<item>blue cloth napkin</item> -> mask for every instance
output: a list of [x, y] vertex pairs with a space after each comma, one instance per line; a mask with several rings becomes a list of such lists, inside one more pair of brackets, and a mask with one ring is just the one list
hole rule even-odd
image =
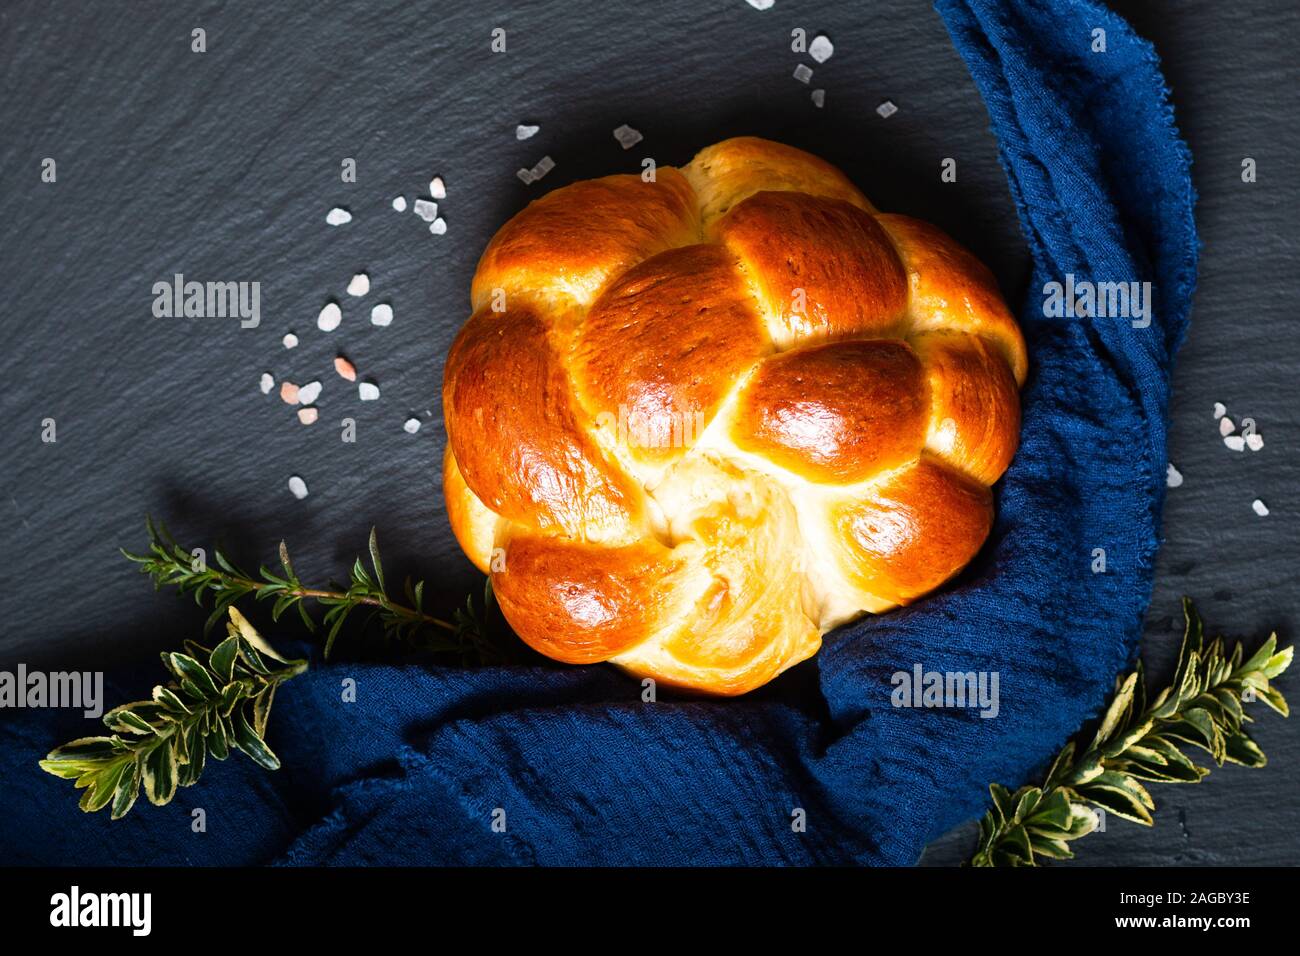
[[[1197, 253], [1188, 151], [1177, 134], [1154, 52], [1120, 18], [1088, 0], [940, 0], [937, 7], [986, 102], [1036, 269], [1022, 319], [1032, 355], [1020, 451], [998, 490], [998, 520], [987, 548], [956, 584], [916, 606], [866, 620], [828, 636], [820, 656], [751, 696], [734, 700], [641, 702], [639, 685], [607, 667], [458, 669], [361, 665], [319, 666], [283, 687], [268, 736], [285, 767], [266, 774], [241, 757], [210, 766], [201, 782], [163, 809], [141, 805], [119, 823], [77, 811], [71, 785], [37, 771], [36, 760], [67, 736], [68, 715], [32, 712], [0, 723], [0, 777], [5, 783], [0, 859], [12, 863], [369, 864], [708, 864], [915, 863], [927, 841], [984, 810], [989, 781], [1022, 784], [1103, 704], [1116, 674], [1132, 659], [1150, 594], [1165, 481], [1165, 436], [1171, 359], [1185, 332]], [[1081, 281], [1150, 281], [1156, 310], [1147, 329], [1123, 319], [1045, 319], [1041, 288], [1068, 275]], [[891, 707], [891, 674], [923, 670], [998, 673], [999, 714], [987, 720], [974, 710]], [[132, 700], [142, 692], [138, 669], [130, 683], [109, 686], [110, 701]], [[342, 702], [343, 679], [356, 680], [358, 701]], [[205, 810], [206, 833], [193, 832], [194, 809]], [[1096, 29], [1105, 30], [1105, 53], [1092, 52]], [[1105, 573], [1094, 573], [1095, 548], [1105, 550]]]

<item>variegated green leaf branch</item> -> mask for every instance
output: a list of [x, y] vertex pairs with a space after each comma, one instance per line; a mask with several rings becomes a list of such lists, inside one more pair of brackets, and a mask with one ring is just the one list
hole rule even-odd
[[[176, 543], [163, 526], [146, 519], [150, 545], [144, 555], [121, 551], [154, 581], [155, 587], [174, 586], [182, 593], [191, 593], [200, 606], [210, 596], [215, 607], [205, 627], [205, 633], [224, 616], [226, 609], [244, 598], [272, 602], [272, 619], [278, 622], [284, 612], [294, 608], [309, 632], [316, 633], [318, 623], [308, 607], [309, 601], [325, 609], [318, 624], [325, 630], [324, 650], [327, 660], [345, 624], [355, 612], [366, 612], [369, 621], [377, 621], [385, 639], [422, 651], [454, 655], [465, 661], [485, 662], [503, 659], [507, 652], [491, 639], [483, 618], [473, 612], [473, 601], [467, 602], [469, 617], [459, 610], [453, 623], [425, 611], [423, 581], [404, 581], [404, 601], [395, 597], [387, 586], [374, 528], [368, 539], [369, 567], [360, 557], [354, 562], [347, 586], [309, 587], [296, 574], [284, 541], [279, 544], [280, 573], [261, 566], [256, 577], [238, 569], [220, 549], [214, 551], [212, 564], [197, 560], [193, 553]], [[490, 582], [485, 597], [484, 616], [491, 602]]]
[[1068, 843], [1095, 830], [1099, 818], [1091, 808], [1144, 825], [1152, 826], [1155, 804], [1142, 782], [1197, 783], [1211, 771], [1192, 762], [1183, 750], [1189, 745], [1205, 750], [1219, 767], [1228, 762], [1256, 768], [1265, 766], [1267, 758], [1243, 728], [1250, 721], [1241, 704], [1258, 699], [1283, 716], [1288, 716], [1287, 702], [1270, 682], [1284, 672], [1292, 661], [1294, 647], [1276, 650], [1276, 635], [1271, 635], [1247, 661], [1239, 642], [1229, 656], [1221, 637], [1205, 644], [1202, 621], [1191, 600], [1183, 598], [1186, 629], [1174, 681], [1148, 705], [1140, 661], [1133, 672], [1117, 680], [1115, 694], [1090, 744], [1076, 756], [1076, 742], [1068, 743], [1055, 760], [1042, 787], [1023, 787], [1014, 793], [999, 784], [991, 784], [992, 807], [980, 822], [980, 838], [970, 866], [1034, 866], [1043, 858], [1062, 860], [1074, 857]]
[[229, 607], [228, 636], [211, 650], [187, 640], [184, 653], [162, 653], [162, 661], [174, 680], [154, 688], [151, 699], [121, 705], [102, 716], [112, 736], [84, 737], [53, 750], [39, 765], [55, 776], [74, 780], [77, 788], [85, 790], [79, 806], [91, 813], [110, 805], [112, 819], [119, 819], [133, 807], [142, 785], [149, 802], [161, 806], [172, 800], [178, 787], [196, 784], [204, 769], [207, 756], [223, 761], [233, 749], [241, 750], [264, 768], [274, 771], [281, 764], [264, 740], [274, 694], [281, 683], [307, 670], [307, 661], [282, 659], [260, 636], [236, 608]]

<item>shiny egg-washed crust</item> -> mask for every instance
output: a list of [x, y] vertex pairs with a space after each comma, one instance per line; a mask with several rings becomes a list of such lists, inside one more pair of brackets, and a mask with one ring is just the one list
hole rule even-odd
[[472, 286], [473, 313], [450, 349], [442, 398], [448, 437], [442, 480], [450, 523], [465, 553], [491, 578], [502, 612], [521, 638], [543, 654], [568, 663], [614, 662], [638, 676], [714, 694], [743, 694], [818, 651], [822, 634], [840, 622], [916, 600], [957, 573], [981, 547], [993, 523], [991, 485], [1005, 471], [1019, 442], [1019, 391], [1028, 370], [1024, 341], [987, 268], [933, 225], [878, 211], [838, 169], [798, 149], [752, 137], [709, 146], [682, 169], [660, 168], [651, 183], [631, 174], [579, 182], [537, 199], [500, 229], [481, 258]]

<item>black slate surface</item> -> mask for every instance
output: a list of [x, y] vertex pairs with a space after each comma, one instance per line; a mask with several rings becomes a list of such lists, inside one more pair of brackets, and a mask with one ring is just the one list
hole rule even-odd
[[[145, 512], [164, 518], [183, 541], [210, 549], [218, 539], [247, 564], [273, 560], [274, 541], [288, 539], [304, 578], [341, 576], [375, 524], [393, 573], [420, 571], [446, 610], [479, 584], [448, 532], [439, 489], [441, 361], [467, 309], [469, 279], [482, 246], [501, 222], [535, 195], [580, 178], [687, 160], [699, 146], [747, 132], [793, 142], [843, 166], [881, 207], [929, 218], [980, 252], [1013, 302], [1023, 301], [1029, 265], [982, 104], [939, 19], [926, 3], [793, 3], [758, 12], [742, 1], [518, 4], [237, 2], [22, 3], [0, 7], [0, 284], [4, 302], [0, 554], [8, 575], [0, 594], [0, 664], [90, 669], [139, 660], [143, 686], [154, 680], [153, 652], [171, 648], [202, 621], [202, 612], [169, 594], [155, 595], [115, 548], [141, 545]], [[1116, 3], [1163, 55], [1180, 126], [1194, 150], [1204, 252], [1191, 334], [1177, 368], [1170, 455], [1187, 479], [1167, 503], [1164, 549], [1143, 652], [1154, 675], [1171, 670], [1180, 594], [1196, 596], [1213, 628], [1294, 638], [1298, 544], [1295, 373], [1300, 361], [1294, 316], [1297, 12], [1289, 2], [1226, 4], [1192, 1]], [[1274, 765], [1262, 773], [1226, 767], [1197, 788], [1164, 789], [1154, 830], [1121, 824], [1088, 839], [1081, 860], [1092, 864], [1300, 863], [1300, 727], [1265, 715], [1256, 732]], [[152, 285], [178, 272], [198, 281], [260, 281], [262, 324], [247, 330], [234, 319], [154, 319]], [[297, 382], [322, 381], [321, 421], [307, 428], [256, 384], [263, 370]], [[418, 217], [389, 208], [393, 195], [423, 196], [434, 173], [445, 177], [447, 235], [432, 237]], [[1223, 447], [1210, 411], [1216, 400], [1257, 421], [1266, 448], [1237, 455]], [[791, 28], [829, 34], [836, 52], [805, 87], [792, 79]], [[363, 404], [329, 366], [339, 350], [382, 387], [381, 400]], [[969, 826], [935, 843], [923, 863], [956, 863], [970, 851]], [[315, 329], [316, 312], [331, 297], [343, 303], [344, 325], [331, 335]], [[526, 187], [513, 173], [549, 154], [557, 166], [543, 182]], [[354, 272], [368, 271], [373, 291], [358, 305], [343, 289]], [[610, 132], [627, 122], [646, 140], [625, 153]], [[392, 327], [371, 327], [368, 308], [383, 300], [395, 308]], [[332, 229], [323, 219], [333, 205], [350, 208], [354, 222]], [[297, 502], [285, 487], [290, 474], [303, 475], [312, 494]], [[942, 158], [958, 159], [959, 183], [939, 182]], [[1240, 182], [1241, 157], [1258, 160], [1259, 182]], [[341, 418], [357, 420], [356, 444], [340, 441]], [[506, 29], [507, 53], [490, 53], [490, 32]], [[58, 442], [41, 443], [42, 419], [56, 419]], [[57, 161], [57, 183], [40, 182], [43, 158]], [[358, 182], [341, 182], [340, 163], [355, 157]], [[540, 124], [534, 139], [515, 141], [516, 123]], [[192, 29], [206, 30], [207, 53], [191, 52]], [[873, 111], [887, 97], [901, 110], [886, 121]], [[428, 416], [418, 435], [401, 430], [409, 415]], [[810, 104], [811, 88], [826, 89], [825, 109]], [[1251, 513], [1254, 497], [1269, 503], [1267, 519]], [[302, 342], [289, 352], [279, 342], [291, 330]]]

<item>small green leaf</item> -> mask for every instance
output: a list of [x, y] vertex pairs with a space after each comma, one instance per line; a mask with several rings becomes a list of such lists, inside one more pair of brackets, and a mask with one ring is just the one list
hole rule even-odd
[[1244, 733], [1239, 733], [1225, 739], [1225, 759], [1230, 762], [1253, 768], [1261, 768], [1267, 765], [1267, 757], [1254, 741]]
[[220, 693], [206, 668], [195, 659], [187, 655], [173, 652], [169, 655], [170, 667], [180, 680], [183, 688], [192, 685], [196, 688], [201, 697], [210, 700], [218, 698]]
[[238, 639], [229, 637], [219, 643], [212, 652], [209, 659], [209, 664], [212, 670], [225, 685], [233, 679], [234, 667], [238, 654]]
[[122, 818], [133, 807], [138, 795], [140, 784], [140, 776], [139, 763], [135, 758], [127, 762], [119, 779], [113, 795], [111, 818], [115, 820]]
[[141, 768], [142, 783], [146, 796], [151, 803], [158, 806], [164, 805], [172, 799], [176, 791], [178, 780], [178, 770], [170, 740], [164, 739], [145, 754]]
[[253, 731], [241, 712], [236, 712], [233, 716], [233, 723], [236, 743], [238, 747], [260, 765], [269, 770], [277, 770], [280, 766], [280, 761], [270, 749], [262, 738]]

